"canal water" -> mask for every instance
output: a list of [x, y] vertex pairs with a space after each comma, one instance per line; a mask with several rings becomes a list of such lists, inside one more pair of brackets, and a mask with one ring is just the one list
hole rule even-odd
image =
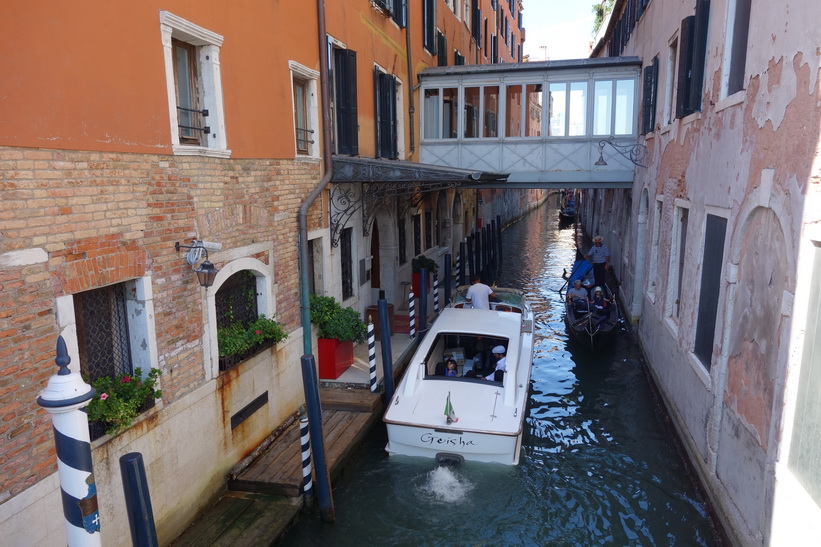
[[285, 535], [282, 545], [541, 545], [572, 546], [613, 545], [719, 545], [704, 501], [688, 474], [647, 381], [640, 352], [624, 328], [611, 349], [595, 354], [575, 345], [564, 332], [561, 271], [573, 263], [575, 251], [572, 229], [559, 230], [557, 209], [545, 205], [503, 231], [504, 264], [497, 285], [521, 288], [535, 304], [536, 336], [534, 363], [520, 465], [515, 467], [467, 462], [456, 468], [437, 467], [431, 460], [387, 455], [385, 425], [377, 425], [362, 450], [334, 485], [335, 522], [327, 523], [306, 515]]

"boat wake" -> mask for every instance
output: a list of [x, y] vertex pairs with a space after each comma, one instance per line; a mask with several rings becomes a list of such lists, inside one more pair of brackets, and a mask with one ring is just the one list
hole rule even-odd
[[445, 466], [439, 466], [427, 474], [427, 480], [421, 487], [422, 493], [433, 498], [436, 501], [451, 503], [464, 500], [468, 493], [473, 489], [473, 485], [466, 479], [460, 477], [452, 468]]

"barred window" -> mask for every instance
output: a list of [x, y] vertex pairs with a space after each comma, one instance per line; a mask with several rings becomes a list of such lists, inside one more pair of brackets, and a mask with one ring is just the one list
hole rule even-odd
[[217, 328], [224, 328], [237, 323], [246, 326], [258, 318], [256, 283], [256, 276], [249, 270], [243, 270], [232, 275], [220, 287], [215, 296], [215, 304], [217, 320]]
[[[133, 373], [134, 368], [129, 325], [128, 303], [127, 298], [130, 288], [126, 283], [120, 283], [75, 294], [73, 298], [75, 313], [80, 370], [84, 378], [91, 383], [103, 377], [114, 378]], [[91, 440], [103, 437], [106, 427], [102, 422], [94, 421], [89, 423]], [[148, 399], [139, 410], [143, 412], [154, 406], [154, 399]]]
[[74, 299], [78, 338], [78, 348], [80, 357], [81, 373], [92, 382], [102, 377], [114, 377], [133, 372], [131, 357], [125, 298], [125, 288], [123, 284], [117, 284], [76, 294]]

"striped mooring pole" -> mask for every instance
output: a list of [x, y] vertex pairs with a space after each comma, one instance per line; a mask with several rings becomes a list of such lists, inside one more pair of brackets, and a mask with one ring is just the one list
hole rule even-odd
[[372, 393], [376, 393], [378, 389], [377, 381], [376, 366], [375, 339], [375, 328], [369, 317], [369, 322], [367, 328], [367, 333], [369, 358], [370, 380], [370, 390]]
[[459, 286], [460, 285], [459, 280], [461, 279], [462, 275], [461, 254], [461, 253], [456, 255], [456, 263], [455, 270], [457, 278], [457, 286]]
[[433, 293], [434, 303], [434, 312], [438, 315], [440, 308], [439, 294], [438, 285], [438, 276], [437, 272], [433, 272], [433, 287], [434, 295]]
[[302, 487], [305, 507], [310, 508], [313, 504], [313, 500], [314, 496], [312, 482], [312, 475], [309, 422], [307, 414], [303, 411], [300, 417], [301, 449], [303, 478]]
[[409, 309], [409, 335], [411, 339], [414, 339], [416, 335], [415, 310], [415, 296], [412, 289], [409, 294], [409, 303], [408, 301]]
[[90, 438], [87, 415], [82, 410], [96, 394], [94, 388], [84, 382], [80, 374], [69, 370], [70, 359], [64, 339], [58, 336], [55, 362], [60, 370], [49, 379], [47, 386], [40, 393], [36, 402], [48, 411], [52, 418], [67, 542], [68, 547], [88, 547], [101, 545], [100, 521], [92, 462]]

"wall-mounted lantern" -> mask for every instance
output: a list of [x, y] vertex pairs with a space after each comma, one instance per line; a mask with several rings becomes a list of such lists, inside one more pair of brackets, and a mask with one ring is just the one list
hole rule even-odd
[[178, 242], [175, 243], [175, 248], [178, 252], [181, 249], [189, 249], [186, 259], [187, 263], [193, 266], [197, 263], [204, 254], [204, 259], [194, 271], [196, 273], [200, 286], [207, 288], [213, 285], [218, 270], [208, 259], [208, 247], [212, 250], [219, 250], [222, 244], [193, 240], [192, 246], [182, 245]]

